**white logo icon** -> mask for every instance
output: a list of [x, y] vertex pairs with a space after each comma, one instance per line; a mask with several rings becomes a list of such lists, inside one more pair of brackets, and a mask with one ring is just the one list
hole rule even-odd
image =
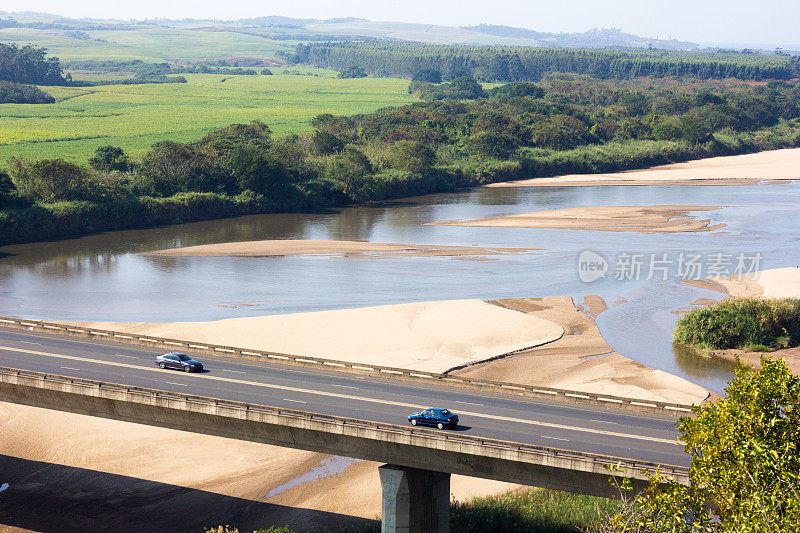
[[578, 259], [578, 272], [580, 280], [587, 283], [592, 282], [604, 276], [608, 270], [608, 263], [604, 257], [594, 251], [588, 250], [584, 250], [580, 255]]

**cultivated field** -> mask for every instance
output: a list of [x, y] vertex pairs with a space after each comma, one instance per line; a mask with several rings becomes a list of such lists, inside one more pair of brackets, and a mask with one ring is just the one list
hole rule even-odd
[[[230, 76], [207, 74], [186, 75], [187, 84], [110, 85], [93, 87], [43, 87], [58, 100], [53, 104], [0, 104], [0, 167], [6, 166], [12, 156], [36, 159], [61, 157], [76, 162], [84, 162], [98, 146], [110, 144], [121, 147], [133, 155], [141, 155], [153, 144], [161, 140], [189, 141], [201, 137], [205, 132], [234, 123], [260, 120], [267, 123], [277, 134], [312, 130], [307, 121], [321, 113], [345, 114], [366, 113], [383, 107], [410, 103], [413, 99], [407, 92], [408, 81], [388, 78], [339, 79], [327, 77], [293, 75], [253, 76]], [[323, 76], [331, 73], [319, 70]]]
[[211, 31], [207, 29], [183, 29], [163, 27], [146, 27], [127, 30], [88, 30], [82, 38], [73, 36], [74, 32], [46, 29], [22, 28], [0, 28], [0, 42], [15, 43], [22, 45], [30, 43], [47, 48], [49, 54], [64, 60], [129, 60], [136, 59], [148, 62], [154, 62], [239, 57], [275, 58], [278, 51], [291, 52], [299, 41], [289, 40], [276, 40], [234, 31]]

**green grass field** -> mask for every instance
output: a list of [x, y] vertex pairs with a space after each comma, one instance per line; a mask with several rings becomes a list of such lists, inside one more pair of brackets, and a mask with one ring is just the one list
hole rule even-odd
[[367, 113], [383, 107], [406, 104], [414, 100], [407, 92], [408, 80], [386, 78], [335, 79], [329, 71], [317, 71], [321, 76], [286, 75], [260, 76], [231, 76], [200, 74], [186, 75], [188, 84], [111, 85], [92, 87], [42, 87], [58, 100], [53, 104], [0, 104], [0, 167], [5, 167], [12, 156], [36, 159], [61, 157], [76, 162], [84, 162], [98, 146], [109, 144], [122, 147], [134, 156], [142, 155], [152, 144], [161, 140], [190, 141], [198, 138], [208, 131], [231, 124], [260, 120], [266, 123], [278, 134], [311, 131], [308, 120], [321, 113], [346, 114]]

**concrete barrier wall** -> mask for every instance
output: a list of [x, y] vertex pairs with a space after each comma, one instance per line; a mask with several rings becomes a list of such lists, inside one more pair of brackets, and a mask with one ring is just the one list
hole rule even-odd
[[670, 415], [677, 417], [691, 414], [691, 405], [652, 401], [592, 393], [478, 379], [391, 367], [363, 364], [313, 357], [307, 357], [238, 347], [189, 342], [181, 340], [69, 326], [43, 321], [0, 317], [0, 326], [30, 331], [69, 335], [82, 338], [101, 339], [140, 346], [148, 346], [155, 350], [172, 351], [182, 351], [274, 362], [294, 366], [311, 367], [427, 383], [435, 382], [468, 389], [492, 391], [542, 399], [547, 399], [588, 405]]
[[421, 469], [492, 479], [552, 489], [609, 497], [619, 496], [609, 481], [612, 467], [622, 467], [625, 476], [641, 486], [657, 468], [666, 478], [686, 483], [689, 477], [686, 468], [484, 438], [434, 430], [366, 421], [156, 390], [0, 367], [0, 400], [45, 408], [218, 436], [400, 465]]

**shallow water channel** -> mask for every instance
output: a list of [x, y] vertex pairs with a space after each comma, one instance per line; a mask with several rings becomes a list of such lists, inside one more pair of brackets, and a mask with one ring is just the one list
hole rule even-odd
[[[732, 374], [730, 365], [673, 349], [670, 337], [679, 312], [699, 298], [720, 298], [721, 294], [684, 285], [675, 270], [679, 254], [701, 256], [706, 268], [712, 254], [722, 253], [733, 257], [760, 254], [762, 269], [800, 264], [800, 226], [797, 222], [800, 183], [748, 186], [628, 186], [541, 188], [486, 188], [416, 198], [378, 207], [356, 207], [316, 213], [261, 215], [144, 230], [117, 232], [70, 240], [0, 247], [0, 315], [54, 319], [118, 321], [193, 321], [444, 299], [522, 297], [570, 295], [580, 304], [585, 295], [600, 294], [611, 307], [597, 318], [603, 335], [615, 350], [643, 364], [679, 375], [718, 392]], [[599, 205], [659, 205], [663, 204], [724, 206], [717, 211], [697, 214], [728, 226], [716, 232], [656, 234], [575, 230], [425, 226], [425, 222], [481, 218], [542, 210]], [[389, 243], [538, 248], [537, 254], [496, 256], [489, 260], [438, 257], [302, 256], [258, 258], [207, 258], [143, 256], [137, 253], [171, 247], [232, 241], [293, 238], [361, 240]], [[577, 258], [588, 249], [606, 258], [609, 268], [604, 277], [591, 282], [580, 281]], [[639, 276], [618, 280], [615, 272], [625, 255], [641, 254], [644, 263]], [[650, 253], [671, 262], [666, 281], [660, 271], [649, 277]]]

